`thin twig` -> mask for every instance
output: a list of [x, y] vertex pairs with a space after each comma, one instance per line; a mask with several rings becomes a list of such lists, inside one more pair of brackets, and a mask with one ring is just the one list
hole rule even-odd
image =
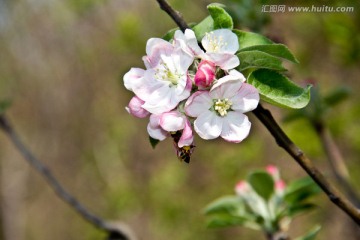
[[161, 9], [167, 13], [174, 21], [179, 27], [183, 32], [190, 27], [188, 25], [186, 22], [178, 11], [176, 11], [168, 4], [166, 0], [157, 0], [157, 1], [159, 4]]
[[293, 157], [297, 162], [308, 174], [320, 187], [327, 195], [331, 201], [341, 209], [348, 215], [360, 226], [360, 210], [357, 208], [334, 187], [323, 175], [313, 164], [309, 158], [295, 145], [283, 131], [277, 123], [270, 112], [263, 108], [260, 104], [253, 112], [258, 119], [262, 122], [276, 140], [277, 144]]
[[356, 192], [349, 182], [349, 178], [348, 171], [344, 159], [338, 146], [335, 142], [329, 130], [324, 122], [320, 121], [316, 122], [312, 122], [312, 124], [321, 141], [323, 147], [328, 160], [332, 171], [336, 178], [338, 182], [346, 194], [357, 207], [360, 207], [360, 199]]
[[[81, 216], [87, 221], [96, 227], [103, 230], [107, 231], [109, 234], [109, 236], [117, 236], [116, 240], [117, 239], [128, 240], [127, 234], [120, 232], [122, 231], [118, 229], [113, 227], [105, 221], [92, 213], [87, 209], [74, 197], [67, 191], [63, 187], [54, 176], [48, 167], [38, 160], [22, 142], [17, 134], [11, 125], [8, 119], [2, 114], [0, 114], [0, 127], [9, 138], [16, 148], [21, 154], [24, 158], [46, 181], [59, 197], [77, 212]], [[110, 239], [114, 239], [116, 238], [108, 238]]]
[[[341, 209], [348, 215], [360, 226], [360, 210], [357, 208], [334, 187], [312, 163], [308, 157], [295, 145], [283, 131], [272, 116], [269, 110], [264, 109], [259, 103], [258, 108], [252, 111], [258, 119], [262, 122], [272, 135], [275, 139], [279, 146], [285, 149], [293, 158], [308, 174], [320, 187], [327, 195], [332, 202]], [[164, 0], [157, 0], [161, 8], [168, 13], [179, 27], [184, 31], [187, 25], [181, 16], [174, 11], [168, 3]]]

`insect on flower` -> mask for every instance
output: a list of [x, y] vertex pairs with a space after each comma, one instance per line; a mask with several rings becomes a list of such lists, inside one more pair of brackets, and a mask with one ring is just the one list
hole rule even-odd
[[192, 153], [193, 153], [195, 147], [196, 146], [192, 144], [188, 146], [179, 147], [178, 144], [179, 141], [182, 134], [181, 131], [177, 131], [173, 133], [171, 133], [171, 137], [173, 138], [173, 144], [175, 148], [178, 159], [182, 162], [183, 161], [187, 163], [190, 163]]

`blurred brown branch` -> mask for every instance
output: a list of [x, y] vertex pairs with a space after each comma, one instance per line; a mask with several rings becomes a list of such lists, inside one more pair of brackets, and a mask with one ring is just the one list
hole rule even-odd
[[312, 122], [312, 124], [321, 141], [324, 150], [330, 165], [332, 171], [341, 187], [345, 192], [345, 193], [358, 208], [360, 205], [360, 201], [359, 197], [354, 189], [351, 185], [349, 181], [348, 169], [347, 168], [344, 159], [338, 146], [332, 136], [331, 133], [325, 123], [321, 121], [316, 122]]
[[[297, 161], [297, 162], [308, 174], [320, 187], [327, 195], [332, 202], [341, 209], [349, 216], [360, 226], [360, 210], [356, 207], [333, 186], [313, 164], [309, 158], [295, 145], [283, 131], [272, 116], [271, 112], [265, 109], [259, 104], [257, 108], [253, 112], [255, 115], [264, 125], [269, 131], [275, 139], [278, 145], [282, 148]], [[184, 31], [188, 26], [179, 14], [164, 0], [157, 0], [162, 10], [168, 13], [171, 18], [175, 21], [180, 28]]]
[[109, 233], [108, 240], [131, 240], [126, 233], [123, 232], [122, 227], [117, 227], [118, 225], [108, 223], [99, 217], [95, 215], [85, 208], [82, 203], [81, 203], [67, 191], [64, 188], [55, 177], [47, 166], [45, 165], [34, 156], [22, 142], [12, 126], [9, 121], [4, 114], [0, 114], [0, 127], [3, 131], [9, 138], [16, 148], [21, 154], [24, 158], [39, 174], [43, 176], [46, 181], [59, 197], [71, 207], [82, 217], [87, 221], [96, 227]]

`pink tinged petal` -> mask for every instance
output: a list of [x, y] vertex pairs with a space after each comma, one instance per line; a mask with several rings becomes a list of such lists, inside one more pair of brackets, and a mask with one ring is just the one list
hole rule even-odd
[[132, 115], [139, 118], [144, 118], [149, 115], [149, 112], [142, 108], [142, 106], [144, 103], [144, 101], [139, 98], [140, 97], [134, 96], [130, 101], [128, 107], [126, 107], [126, 110]]
[[236, 67], [240, 64], [240, 60], [239, 59], [236, 55], [228, 53], [207, 53], [208, 57], [212, 61], [218, 66], [222, 69], [227, 70], [232, 69]]
[[172, 111], [170, 112], [169, 112], [161, 114], [160, 121], [160, 126], [165, 130], [169, 132], [173, 132], [178, 131], [184, 129], [185, 125], [185, 121], [186, 119], [184, 115], [177, 111]]
[[140, 81], [142, 81], [143, 76], [144, 78], [145, 70], [138, 68], [131, 68], [130, 71], [125, 74], [123, 78], [124, 84], [127, 90], [133, 91], [133, 85]]
[[230, 100], [232, 103], [232, 109], [238, 111], [245, 113], [246, 112], [254, 110], [258, 105], [260, 98], [258, 91], [255, 87], [249, 84], [245, 83], [243, 83], [237, 94], [232, 98]]
[[239, 143], [240, 142], [247, 137], [250, 131], [251, 125], [250, 120], [249, 122], [248, 117], [240, 112], [232, 111], [231, 111], [227, 113], [226, 117], [223, 118], [223, 122], [221, 134], [221, 137], [227, 141], [235, 143]]
[[194, 128], [195, 130], [201, 138], [208, 140], [210, 139], [214, 139], [220, 136], [222, 130], [223, 122], [223, 118], [218, 116], [213, 112], [209, 110], [207, 110], [198, 116], [198, 117], [194, 122]]
[[187, 115], [193, 117], [197, 117], [201, 114], [209, 110], [213, 104], [212, 98], [210, 96], [208, 91], [198, 91], [196, 92], [190, 96], [185, 105], [185, 111]]
[[200, 89], [204, 89], [209, 87], [212, 83], [215, 78], [216, 65], [211, 62], [204, 60], [202, 60], [199, 65], [194, 79], [195, 83], [199, 88]]
[[142, 107], [151, 113], [156, 114], [160, 114], [166, 112], [167, 112], [173, 109], [177, 106], [178, 102], [173, 100], [172, 97], [172, 92], [169, 86], [165, 85], [161, 86], [161, 87], [154, 90], [147, 101], [142, 105]]
[[190, 121], [187, 119], [186, 118], [184, 128], [182, 132], [182, 134], [178, 143], [178, 146], [181, 148], [185, 146], [192, 146], [194, 141], [193, 132], [192, 130]]
[[174, 97], [173, 100], [175, 100], [178, 102], [179, 102], [189, 97], [191, 92], [192, 86], [192, 81], [188, 75], [187, 78], [186, 85], [183, 91], [178, 95], [177, 95], [176, 99]]
[[143, 77], [138, 79], [135, 81], [133, 81], [132, 88], [133, 92], [140, 98], [145, 101], [147, 101], [151, 95], [156, 89], [161, 88], [164, 84], [165, 86], [165, 82], [162, 82], [155, 79], [155, 74], [156, 74], [155, 70], [151, 69], [150, 70], [146, 70]]
[[238, 94], [239, 90], [244, 83], [238, 80], [228, 80], [228, 81], [220, 79], [219, 83], [214, 84], [210, 91], [210, 96], [215, 99], [222, 99], [227, 98], [231, 100], [232, 102], [232, 98]]
[[146, 50], [147, 56], [143, 57], [143, 59], [144, 63], [147, 68], [148, 69], [153, 68], [157, 66], [161, 59], [160, 56], [164, 54], [169, 56], [174, 49], [174, 48], [172, 44], [162, 39], [158, 38], [151, 38], [147, 41]]
[[168, 133], [160, 127], [160, 115], [156, 115], [152, 114], [150, 117], [150, 119], [147, 129], [149, 136], [153, 138], [161, 141], [165, 139], [168, 135]]
[[194, 32], [190, 29], [186, 29], [184, 34], [182, 31], [178, 30], [175, 32], [174, 39], [175, 47], [179, 47], [185, 52], [191, 56], [194, 57], [203, 54], [203, 52], [199, 46]]

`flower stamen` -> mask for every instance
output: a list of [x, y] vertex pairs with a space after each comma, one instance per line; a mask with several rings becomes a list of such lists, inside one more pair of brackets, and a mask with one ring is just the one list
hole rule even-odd
[[229, 99], [225, 98], [226, 99], [218, 99], [215, 101], [214, 102], [214, 109], [217, 113], [219, 115], [222, 117], [226, 116], [229, 110], [230, 112], [231, 110], [232, 103]]

